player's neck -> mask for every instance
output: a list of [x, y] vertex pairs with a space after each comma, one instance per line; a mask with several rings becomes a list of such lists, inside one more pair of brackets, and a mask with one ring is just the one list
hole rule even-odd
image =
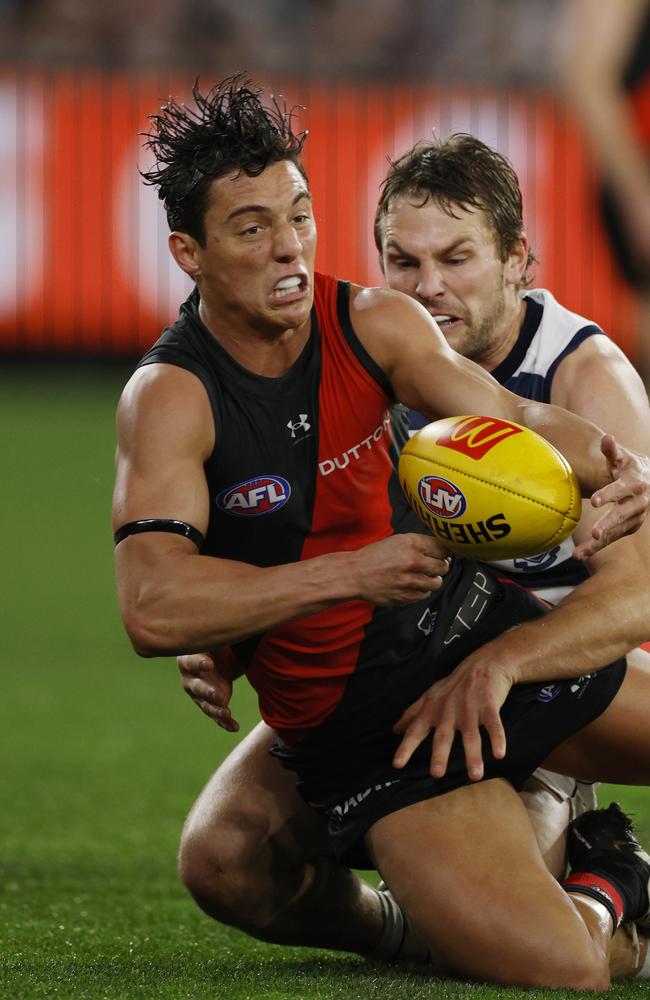
[[494, 337], [492, 343], [479, 362], [482, 367], [489, 372], [493, 371], [507, 358], [518, 339], [524, 320], [526, 312], [526, 301], [518, 297], [506, 306], [499, 324], [498, 335]]
[[267, 326], [261, 323], [259, 328], [243, 319], [223, 314], [201, 299], [199, 305], [199, 317], [208, 331], [228, 354], [243, 367], [255, 374], [271, 378], [283, 376], [295, 362], [301, 353], [308, 339], [311, 323], [307, 321], [296, 328], [283, 328]]

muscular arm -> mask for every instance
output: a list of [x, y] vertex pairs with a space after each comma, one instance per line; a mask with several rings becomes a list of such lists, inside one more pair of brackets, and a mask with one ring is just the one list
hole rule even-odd
[[[418, 600], [441, 584], [440, 573], [446, 571], [433, 540], [415, 534], [385, 539], [357, 551], [333, 553], [292, 564], [264, 568], [198, 554], [195, 545], [183, 536], [154, 532], [129, 536], [115, 548], [118, 598], [123, 621], [135, 649], [142, 655], [164, 655], [216, 648], [349, 599], [361, 598], [378, 604]], [[203, 464], [214, 448], [213, 420], [207, 396], [199, 378], [172, 365], [151, 365], [137, 371], [126, 387], [118, 409], [117, 474], [113, 508], [113, 530], [140, 518], [169, 518], [184, 521], [205, 534], [208, 525], [209, 499]]]
[[[464, 413], [478, 413], [505, 418], [522, 424], [538, 432], [558, 448], [572, 464], [585, 496], [596, 490], [595, 504], [622, 499], [630, 490], [630, 484], [612, 482], [608, 465], [601, 451], [602, 431], [592, 423], [559, 407], [526, 400], [504, 389], [484, 370], [448, 347], [442, 335], [427, 313], [419, 304], [397, 292], [381, 289], [357, 289], [353, 293], [351, 315], [359, 337], [389, 378], [400, 401], [432, 419]], [[619, 526], [632, 510], [645, 512], [646, 502], [631, 498], [608, 512], [605, 534]], [[634, 482], [633, 493], [641, 493], [648, 485]], [[645, 478], [650, 470], [650, 463], [641, 460]]]
[[[504, 756], [507, 746], [499, 712], [512, 684], [574, 677], [601, 668], [649, 637], [647, 612], [650, 596], [650, 531], [647, 521], [635, 535], [621, 540], [597, 553], [590, 561], [591, 578], [579, 586], [564, 602], [544, 617], [513, 628], [475, 651], [404, 713], [395, 728], [405, 736], [395, 757], [395, 766], [403, 766], [417, 745], [433, 730], [432, 773], [439, 777], [445, 772], [450, 745], [456, 731], [461, 731], [470, 775], [476, 781], [484, 775], [479, 725], [486, 726], [496, 757]], [[603, 338], [592, 338], [561, 363], [554, 381], [553, 395], [557, 402], [587, 416], [598, 416], [605, 400], [609, 425], [626, 444], [648, 451], [650, 427], [647, 398], [639, 378], [618, 349]], [[578, 530], [588, 534], [595, 514], [588, 507]]]
[[[445, 415], [483, 413], [519, 422], [539, 432], [561, 450], [573, 465], [583, 487], [597, 489], [601, 499], [616, 499], [616, 482], [604, 487], [609, 471], [599, 451], [601, 433], [595, 425], [559, 407], [526, 401], [504, 390], [484, 371], [450, 350], [424, 310], [411, 300], [402, 311], [399, 294], [377, 290], [363, 290], [356, 294], [353, 320], [363, 342], [389, 376], [399, 399], [433, 419]], [[507, 745], [499, 711], [513, 683], [571, 677], [581, 672], [577, 650], [585, 658], [588, 647], [590, 602], [594, 594], [586, 591], [576, 625], [564, 625], [564, 615], [573, 616], [574, 608], [554, 610], [532, 633], [528, 624], [505, 634], [475, 651], [408, 709], [397, 722], [395, 729], [404, 736], [393, 761], [396, 767], [402, 767], [419, 744], [434, 730], [431, 772], [436, 778], [444, 775], [454, 734], [461, 731], [470, 777], [478, 781], [483, 775], [480, 727], [487, 729], [496, 758], [505, 755]], [[631, 522], [615, 508], [606, 514], [609, 524], [601, 532], [611, 540], [626, 533], [620, 526]], [[641, 499], [641, 512], [648, 506], [645, 498], [630, 496], [630, 484], [619, 495], [626, 498], [617, 508]], [[604, 666], [608, 662], [602, 649], [590, 656], [588, 665]], [[378, 336], [367, 318], [379, 307], [384, 320], [378, 324]], [[629, 649], [637, 640], [633, 635], [624, 640], [622, 628], [617, 637]], [[647, 459], [641, 459], [639, 466], [647, 480]], [[640, 401], [638, 419], [648, 420]], [[598, 365], [583, 374], [586, 383]], [[566, 404], [579, 406], [575, 398]], [[589, 545], [590, 556], [598, 549]], [[572, 649], [565, 645], [570, 636]]]
[[[508, 663], [517, 679], [531, 681], [560, 676], [559, 670], [572, 674], [588, 672], [614, 660], [650, 638], [648, 611], [650, 604], [650, 526], [646, 522], [638, 532], [596, 553], [587, 563], [592, 576], [578, 587], [547, 617], [521, 626], [496, 640], [492, 652]], [[552, 394], [554, 402], [592, 420], [600, 419], [605, 406], [608, 426], [622, 444], [642, 452], [650, 452], [650, 411], [646, 394], [639, 376], [619, 349], [604, 337], [596, 336], [589, 339], [560, 364], [554, 380]], [[596, 514], [592, 508], [586, 507], [575, 540], [589, 536]]]

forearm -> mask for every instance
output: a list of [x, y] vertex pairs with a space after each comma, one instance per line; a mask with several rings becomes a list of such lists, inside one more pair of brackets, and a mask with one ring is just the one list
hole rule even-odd
[[547, 615], [521, 625], [500, 636], [489, 645], [490, 657], [504, 664], [516, 683], [547, 681], [580, 676], [599, 670], [650, 638], [650, 623], [648, 619], [650, 580], [625, 571], [620, 567], [610, 567], [584, 582]]
[[289, 621], [310, 615], [355, 596], [355, 575], [352, 570], [353, 553], [335, 553], [296, 563], [266, 568], [189, 553], [184, 554], [167, 561], [164, 568], [152, 566], [148, 572], [139, 571], [137, 587], [129, 584], [130, 574], [118, 568], [118, 596], [124, 623], [135, 650], [142, 656], [172, 655], [185, 652], [197, 652], [237, 642]]
[[520, 399], [518, 402], [519, 414], [516, 420], [540, 434], [557, 448], [570, 463], [579, 481], [583, 496], [588, 496], [608, 483], [611, 479], [606, 461], [600, 449], [603, 431], [591, 422], [558, 406], [538, 403]]

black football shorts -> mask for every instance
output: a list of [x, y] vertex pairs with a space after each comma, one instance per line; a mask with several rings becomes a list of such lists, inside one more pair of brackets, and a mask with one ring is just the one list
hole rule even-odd
[[[438, 780], [430, 776], [431, 736], [422, 743], [403, 770], [392, 768], [392, 759], [401, 739], [391, 729], [406, 707], [475, 649], [515, 625], [547, 613], [547, 607], [530, 592], [482, 564], [466, 563], [452, 590], [431, 614], [431, 633], [413, 656], [405, 656], [403, 665], [385, 670], [358, 670], [350, 677], [345, 694], [345, 712], [339, 707], [324, 723], [294, 746], [286, 746], [280, 739], [271, 752], [298, 775], [298, 790], [305, 801], [328, 819], [333, 851], [345, 862], [355, 868], [372, 868], [363, 844], [365, 832], [381, 817], [406, 806], [470, 784], [460, 734], [455, 735], [446, 775]], [[507, 739], [506, 759], [494, 759], [487, 735], [483, 734], [484, 779], [505, 778], [518, 790], [555, 747], [599, 716], [614, 698], [625, 676], [626, 662], [624, 658], [597, 672], [572, 679], [514, 686], [500, 711]]]

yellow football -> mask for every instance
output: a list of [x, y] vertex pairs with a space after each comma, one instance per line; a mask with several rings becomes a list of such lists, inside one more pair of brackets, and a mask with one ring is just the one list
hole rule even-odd
[[546, 440], [526, 427], [500, 419], [475, 415], [466, 415], [442, 419], [429, 424], [414, 434], [404, 447], [399, 462], [399, 479], [409, 504], [434, 535], [452, 550], [474, 559], [497, 560], [542, 553], [558, 544], [573, 532], [581, 515], [580, 489], [575, 475], [566, 459]]

